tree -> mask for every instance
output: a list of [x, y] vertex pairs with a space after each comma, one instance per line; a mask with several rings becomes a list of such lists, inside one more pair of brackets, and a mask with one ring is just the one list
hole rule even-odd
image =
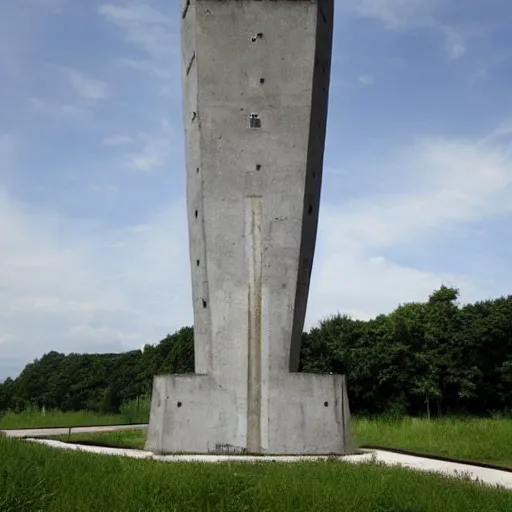
[[109, 386], [104, 390], [103, 394], [103, 398], [101, 406], [101, 413], [112, 413], [114, 414], [119, 413], [119, 409], [121, 405], [121, 400], [118, 388], [115, 386]]
[[[459, 412], [485, 414], [493, 410], [512, 411], [512, 296], [459, 306], [458, 289], [442, 286], [431, 294], [427, 302], [403, 304], [390, 313], [367, 321], [355, 320], [346, 315], [331, 316], [304, 334], [299, 371], [346, 374], [350, 406], [354, 414], [443, 414]], [[0, 410], [25, 408], [32, 405], [63, 410], [90, 409], [115, 412], [121, 403], [151, 393], [154, 375], [169, 373], [188, 373], [194, 371], [194, 332], [192, 327], [184, 327], [154, 345], [146, 344], [143, 351], [135, 350], [122, 354], [63, 354], [51, 352], [27, 365], [16, 379], [7, 379], [0, 387]]]

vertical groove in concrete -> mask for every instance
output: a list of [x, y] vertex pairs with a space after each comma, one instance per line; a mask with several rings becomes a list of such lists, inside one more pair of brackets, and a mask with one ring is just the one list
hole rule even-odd
[[[159, 404], [157, 405], [163, 409], [162, 413], [162, 417], [167, 417], [167, 411], [168, 401], [164, 399], [167, 392], [167, 383], [163, 383], [163, 385], [157, 393]], [[165, 435], [166, 433], [165, 426], [162, 426], [160, 433], [159, 446], [163, 448], [165, 441]]]
[[246, 222], [246, 252], [248, 269], [248, 369], [247, 442], [248, 452], [257, 453], [261, 452], [261, 412], [262, 342], [262, 243], [261, 235], [262, 225], [262, 196], [246, 198], [245, 208]]
[[[342, 380], [343, 384], [340, 390], [339, 388], [340, 401], [341, 411], [341, 425], [343, 429], [346, 425], [347, 423], [347, 419], [345, 416], [345, 395], [344, 391], [345, 385], [345, 381], [344, 376]], [[342, 451], [345, 452], [347, 445], [347, 440], [346, 431], [344, 428], [343, 432], [344, 434], [342, 438], [343, 440], [343, 444]]]
[[342, 429], [344, 445], [343, 449], [345, 453], [349, 453], [355, 450], [356, 446], [352, 439], [352, 435], [350, 427], [350, 416], [349, 401], [347, 389], [346, 377], [344, 374], [342, 377], [342, 386], [343, 408], [343, 424]]

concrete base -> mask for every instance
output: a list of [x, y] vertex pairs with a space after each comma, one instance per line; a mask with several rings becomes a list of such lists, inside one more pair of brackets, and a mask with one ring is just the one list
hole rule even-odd
[[257, 417], [248, 413], [247, 399], [243, 400], [212, 377], [204, 375], [173, 375], [156, 377], [154, 382], [150, 420], [146, 450], [162, 454], [179, 453], [204, 454], [249, 453], [275, 455], [279, 454], [288, 455], [297, 454], [308, 455], [347, 454], [353, 451], [349, 438], [349, 407], [344, 376], [292, 373], [275, 380], [270, 379], [268, 389], [262, 390], [261, 408]]

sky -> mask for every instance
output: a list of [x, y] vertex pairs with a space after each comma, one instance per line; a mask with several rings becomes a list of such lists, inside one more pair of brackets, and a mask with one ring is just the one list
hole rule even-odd
[[[0, 4], [0, 377], [14, 376], [29, 362], [47, 352], [119, 352], [139, 348], [193, 322], [185, 196], [185, 163], [181, 103], [179, 0], [74, 1], [70, 0], [3, 0]], [[506, 235], [512, 219], [512, 6], [508, 0], [346, 0], [336, 2], [335, 26], [328, 128], [319, 228], [306, 328], [337, 312], [365, 320], [391, 311], [401, 303], [425, 300], [441, 284], [458, 287], [462, 304], [512, 293], [512, 239]]]

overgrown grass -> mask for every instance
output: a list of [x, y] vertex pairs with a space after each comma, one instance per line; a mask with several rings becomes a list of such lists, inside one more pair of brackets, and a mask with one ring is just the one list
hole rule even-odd
[[[461, 418], [451, 419], [432, 420], [409, 418], [398, 420], [352, 418], [352, 431], [358, 445], [377, 445], [385, 447], [412, 451], [464, 460], [488, 463], [512, 467], [512, 420], [504, 419], [465, 419]], [[147, 429], [136, 429], [113, 432], [85, 433], [72, 434], [70, 438], [61, 435], [55, 438], [64, 441], [94, 443], [111, 446], [144, 449]]]
[[146, 442], [147, 432], [147, 428], [140, 428], [136, 429], [131, 429], [115, 431], [78, 433], [69, 435], [66, 434], [49, 437], [53, 439], [65, 442], [92, 444], [96, 444], [101, 446], [105, 446], [136, 449], [143, 450]]
[[106, 415], [87, 411], [73, 412], [49, 411], [43, 412], [37, 409], [32, 409], [17, 413], [9, 411], [4, 413], [0, 413], [0, 430], [13, 429], [34, 428], [95, 425], [107, 425], [124, 424], [128, 423], [121, 414]]
[[145, 396], [123, 403], [121, 406], [119, 414], [103, 414], [91, 411], [69, 412], [63, 412], [55, 410], [51, 410], [45, 411], [35, 407], [26, 410], [22, 412], [14, 412], [10, 411], [4, 412], [0, 411], [0, 430], [7, 429], [39, 428], [50, 427], [84, 426], [91, 425], [107, 425], [141, 423], [148, 423], [150, 411], [150, 396]]
[[[451, 418], [426, 420], [417, 418], [391, 419], [380, 418], [368, 419], [353, 417], [352, 422], [352, 430], [359, 445], [377, 445], [390, 448], [395, 448], [460, 459], [504, 465], [512, 467], [512, 419], [496, 417], [490, 418]], [[150, 407], [150, 397], [145, 397], [123, 404], [120, 415], [104, 415], [86, 411], [65, 413], [57, 411], [42, 412], [34, 409], [19, 413], [8, 413], [0, 417], [0, 429], [9, 429], [39, 427], [125, 424], [138, 422], [148, 423]], [[74, 434], [70, 437], [73, 442], [83, 441], [118, 446], [143, 449], [145, 442], [146, 431], [137, 429], [113, 432]], [[61, 440], [68, 440], [65, 435]]]
[[80, 452], [64, 452], [21, 441], [0, 438], [0, 510], [12, 512], [115, 512], [164, 511], [275, 512], [324, 512], [346, 510], [354, 512], [493, 512], [512, 510], [512, 493], [442, 476], [370, 464], [354, 465], [334, 461], [310, 463], [280, 464], [240, 464], [163, 463], [97, 455]]
[[127, 402], [126, 402], [121, 405], [120, 411], [125, 423], [149, 423], [151, 400], [151, 396], [143, 396]]
[[471, 461], [476, 461], [512, 467], [512, 419], [490, 418], [464, 418], [428, 419], [408, 418], [398, 420], [372, 419], [353, 418], [353, 429], [358, 445], [375, 445], [413, 451]]

